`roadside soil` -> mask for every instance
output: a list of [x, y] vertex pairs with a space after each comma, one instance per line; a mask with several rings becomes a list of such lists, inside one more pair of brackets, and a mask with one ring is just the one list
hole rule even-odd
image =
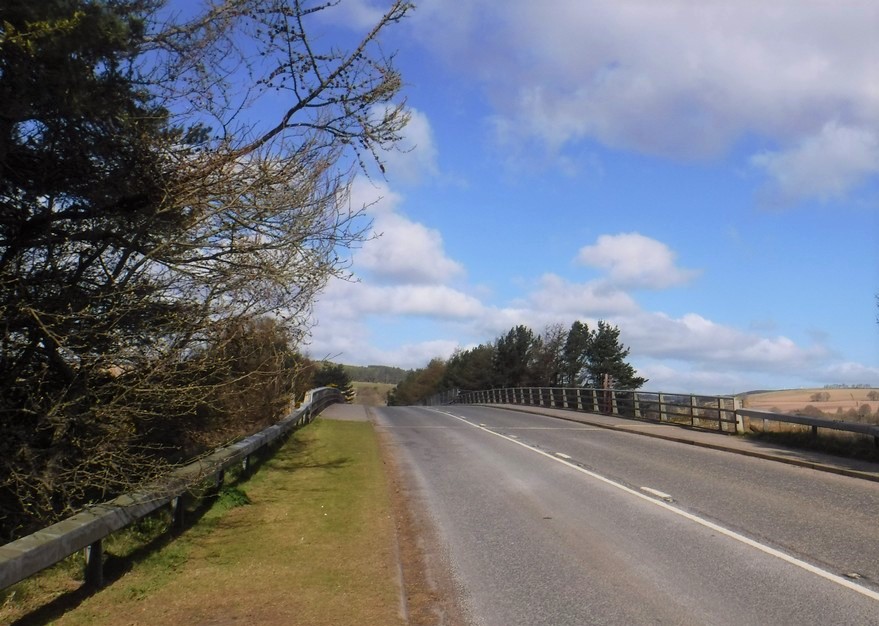
[[411, 626], [465, 626], [469, 623], [461, 606], [451, 567], [426, 508], [418, 496], [414, 480], [401, 470], [399, 459], [394, 443], [386, 432], [376, 428], [381, 453], [387, 476], [392, 511], [395, 519], [403, 592], [407, 622]]

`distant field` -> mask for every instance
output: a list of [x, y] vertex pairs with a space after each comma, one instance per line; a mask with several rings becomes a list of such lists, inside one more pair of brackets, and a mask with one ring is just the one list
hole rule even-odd
[[[866, 404], [870, 405], [871, 412], [879, 411], [879, 400], [871, 400], [868, 396], [871, 392], [879, 394], [879, 389], [833, 389], [816, 388], [761, 392], [748, 394], [742, 398], [744, 408], [765, 409], [777, 408], [783, 412], [794, 411], [811, 405], [826, 413], [833, 413], [839, 410], [857, 409]], [[827, 399], [816, 399], [816, 394], [827, 394]]]
[[382, 406], [386, 405], [387, 393], [397, 385], [383, 383], [361, 382], [353, 382], [352, 385], [357, 393], [353, 403], [369, 406]]

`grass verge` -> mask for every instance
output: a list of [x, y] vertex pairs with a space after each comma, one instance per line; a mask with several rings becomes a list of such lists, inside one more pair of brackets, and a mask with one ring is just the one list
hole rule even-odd
[[[370, 423], [319, 420], [297, 432], [250, 480], [227, 488], [197, 523], [172, 541], [131, 561], [115, 582], [94, 594], [76, 598], [76, 606], [60, 616], [55, 624], [216, 624], [249, 623], [296, 625], [401, 624], [394, 526], [387, 483], [375, 434]], [[14, 613], [14, 600], [2, 607], [0, 622], [43, 623]], [[30, 603], [41, 587], [33, 578], [28, 584]]]
[[823, 432], [817, 437], [804, 430], [785, 432], [750, 432], [745, 435], [751, 440], [815, 451], [859, 460], [874, 461], [879, 461], [879, 450], [870, 436], [849, 433]]

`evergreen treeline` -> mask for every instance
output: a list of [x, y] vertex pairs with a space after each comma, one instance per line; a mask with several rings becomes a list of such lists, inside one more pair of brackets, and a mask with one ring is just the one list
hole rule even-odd
[[630, 390], [642, 387], [647, 379], [637, 376], [634, 368], [625, 361], [630, 350], [619, 342], [619, 328], [601, 320], [594, 329], [576, 320], [568, 329], [560, 324], [550, 325], [539, 335], [525, 325], [515, 326], [492, 342], [456, 352], [446, 361], [434, 359], [425, 367], [409, 372], [389, 396], [388, 405], [404, 405], [415, 404], [441, 391], [458, 388], [463, 391], [515, 387], [606, 387]]
[[409, 371], [398, 367], [379, 365], [358, 366], [350, 365], [343, 365], [344, 369], [352, 381], [375, 383], [398, 384], [405, 378]]

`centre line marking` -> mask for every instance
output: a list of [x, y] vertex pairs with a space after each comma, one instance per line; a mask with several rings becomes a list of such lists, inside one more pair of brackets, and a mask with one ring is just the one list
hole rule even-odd
[[464, 422], [473, 427], [522, 447], [599, 481], [702, 526], [808, 572], [874, 600], [879, 601], [879, 593], [855, 583], [848, 579], [823, 569], [722, 526], [676, 507], [664, 501], [652, 497], [591, 471], [505, 435], [466, 421], [463, 417], [436, 409], [428, 409]]

